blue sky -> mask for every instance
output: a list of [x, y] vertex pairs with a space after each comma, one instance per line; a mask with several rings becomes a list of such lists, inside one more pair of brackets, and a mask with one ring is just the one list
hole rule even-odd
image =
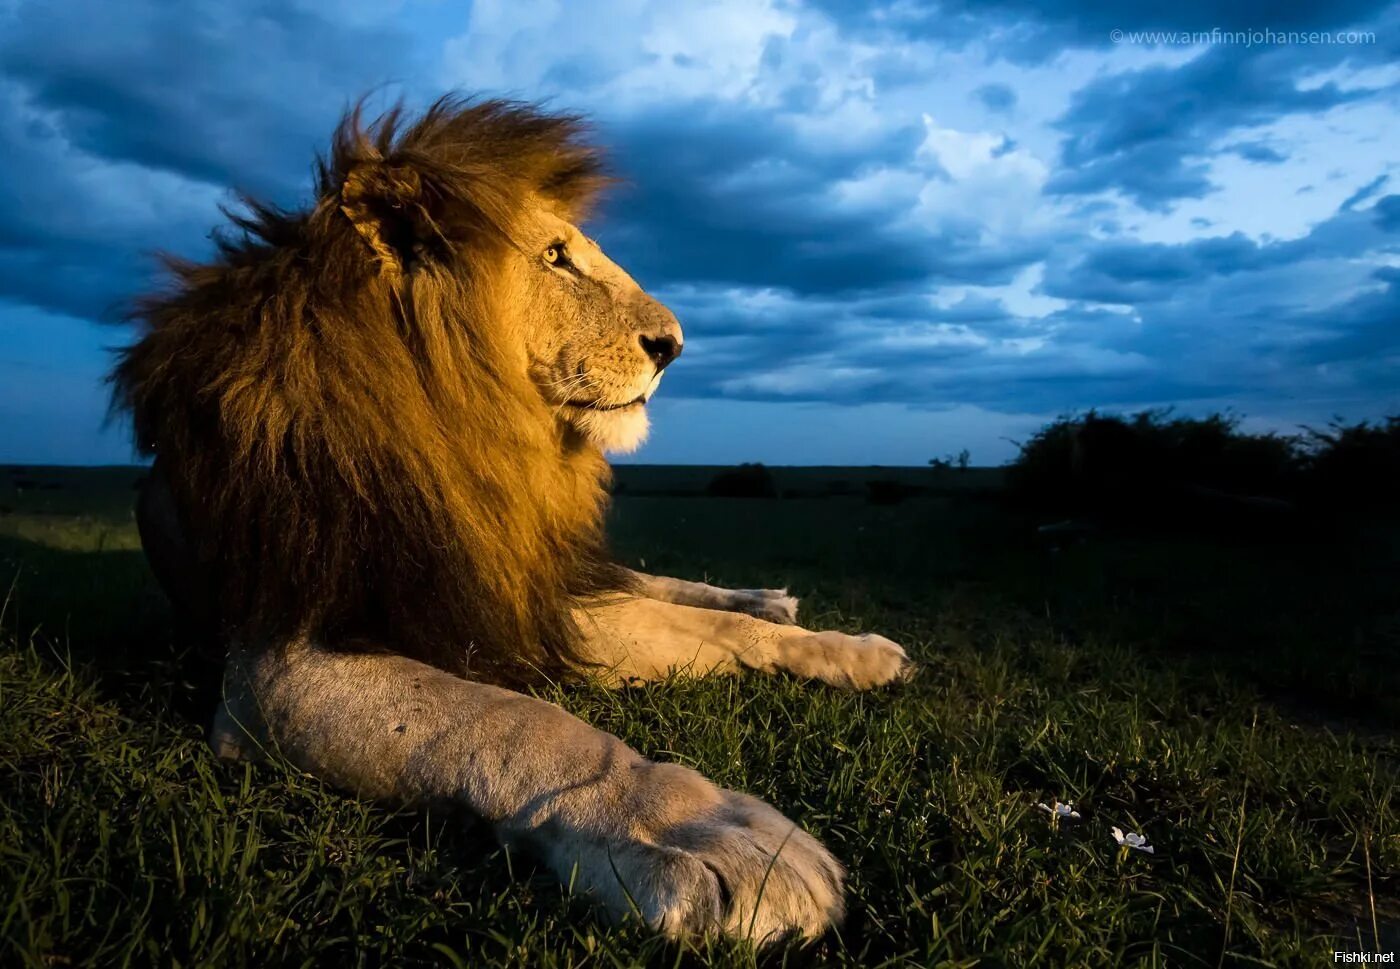
[[[590, 233], [679, 314], [688, 345], [654, 405], [654, 436], [634, 461], [913, 464], [967, 447], [976, 463], [997, 463], [1042, 422], [1067, 410], [1175, 405], [1189, 413], [1229, 407], [1257, 427], [1282, 428], [1400, 411], [1400, 4], [1128, 3], [692, 2], [357, 1], [346, 4], [140, 0], [0, 0], [0, 461], [87, 463], [131, 460], [124, 427], [104, 427], [106, 348], [128, 337], [114, 320], [124, 300], [151, 283], [154, 249], [199, 256], [233, 186], [291, 205], [306, 197], [311, 160], [348, 102], [370, 89], [420, 105], [448, 88], [524, 98], [591, 115], [624, 180]], [[1136, 37], [1137, 32], [1360, 31], [1366, 36], [1202, 41]]]

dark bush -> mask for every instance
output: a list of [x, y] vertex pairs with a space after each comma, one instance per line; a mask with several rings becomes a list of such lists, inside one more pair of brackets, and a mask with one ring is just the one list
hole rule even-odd
[[744, 463], [733, 469], [723, 471], [715, 475], [708, 483], [705, 490], [706, 494], [713, 497], [778, 498], [778, 489], [770, 471], [760, 463]]
[[1400, 507], [1400, 416], [1391, 416], [1376, 424], [1366, 422], [1350, 425], [1333, 422], [1326, 431], [1308, 430], [1304, 497], [1318, 505], [1368, 510]]
[[1237, 418], [1218, 414], [1203, 418], [1172, 418], [1170, 411], [1144, 411], [1128, 417], [1104, 416], [1092, 411], [1081, 417], [1065, 417], [1043, 428], [1026, 443], [1008, 471], [1008, 485], [1014, 495], [1034, 506], [1073, 514], [1091, 512], [1127, 512], [1140, 505], [1158, 503], [1171, 496], [1212, 494], [1242, 497], [1289, 497], [1296, 494], [1304, 462], [1299, 439], [1271, 434], [1249, 434], [1239, 430]]
[[1100, 415], [1092, 411], [1081, 417], [1064, 417], [1044, 427], [1025, 443], [1007, 472], [1010, 493], [1029, 507], [1071, 515], [1096, 514], [1159, 518], [1174, 509], [1188, 515], [1277, 514], [1287, 502], [1327, 515], [1400, 508], [1400, 416], [1349, 425], [1336, 421], [1323, 431], [1309, 429], [1304, 436], [1242, 433], [1236, 418], [1219, 414], [1200, 419], [1171, 417], [1170, 411], [1146, 411], [1126, 417]]
[[1063, 417], [1043, 427], [1024, 443], [1018, 443], [1019, 453], [1007, 469], [1006, 484], [1009, 493], [1023, 503], [1036, 507], [1069, 509], [1078, 504], [1081, 498], [1075, 472], [1074, 440], [1083, 421], [1073, 418]]

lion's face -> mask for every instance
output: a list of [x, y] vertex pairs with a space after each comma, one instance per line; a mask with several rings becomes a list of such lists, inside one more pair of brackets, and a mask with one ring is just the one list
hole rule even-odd
[[532, 213], [517, 232], [518, 247], [507, 257], [508, 306], [523, 340], [529, 375], [558, 420], [565, 422], [602, 450], [622, 453], [635, 449], [645, 438], [648, 428], [646, 405], [659, 384], [664, 368], [680, 353], [684, 336], [673, 313], [652, 297], [574, 225], [542, 208]]

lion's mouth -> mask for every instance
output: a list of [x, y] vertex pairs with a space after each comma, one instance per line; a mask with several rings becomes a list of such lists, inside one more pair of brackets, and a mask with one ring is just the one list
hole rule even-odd
[[640, 395], [633, 400], [622, 403], [608, 403], [601, 401], [581, 401], [571, 400], [564, 402], [570, 406], [585, 410], [598, 411], [613, 411], [625, 409], [637, 406], [644, 406], [647, 402], [646, 395]]

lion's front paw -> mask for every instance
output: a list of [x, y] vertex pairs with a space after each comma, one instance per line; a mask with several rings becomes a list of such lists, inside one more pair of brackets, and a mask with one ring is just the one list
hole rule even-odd
[[721, 901], [721, 928], [724, 933], [765, 943], [790, 935], [814, 939], [844, 916], [843, 869], [839, 862], [813, 837], [765, 802], [741, 793], [725, 791], [723, 806], [711, 817], [684, 824], [671, 831], [667, 839], [689, 853], [707, 868]]
[[765, 944], [789, 937], [817, 938], [844, 915], [843, 866], [814, 838], [765, 802], [741, 793], [718, 789], [688, 770], [671, 765], [647, 765], [660, 778], [676, 774], [681, 790], [701, 784], [706, 790], [680, 811], [674, 802], [665, 813], [681, 815], [659, 831], [646, 824], [637, 825], [630, 837], [573, 845], [574, 866], [561, 866], [560, 875], [593, 894], [614, 917], [639, 916], [654, 928], [671, 937], [691, 937], [717, 933]]
[[814, 678], [835, 686], [858, 690], [869, 689], [912, 678], [917, 669], [902, 647], [885, 637], [874, 634], [851, 635], [834, 631], [800, 633], [785, 643], [781, 653], [783, 667], [798, 675]]

